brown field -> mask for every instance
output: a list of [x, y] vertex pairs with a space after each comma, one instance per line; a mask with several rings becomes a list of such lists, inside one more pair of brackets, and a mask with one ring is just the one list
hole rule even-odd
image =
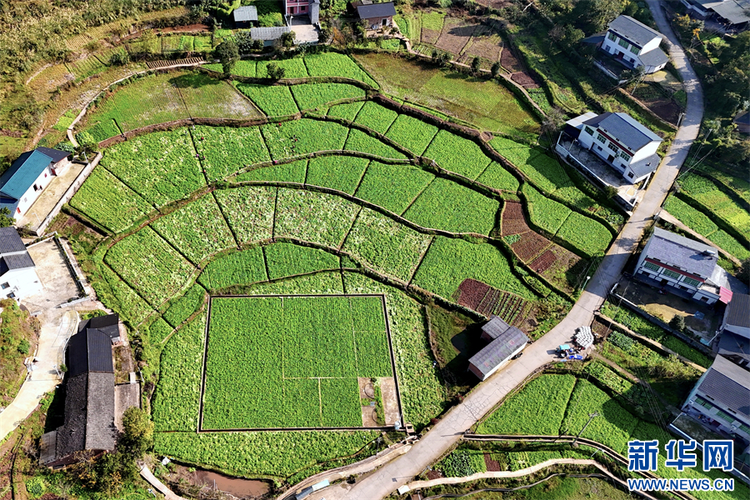
[[478, 24], [470, 24], [463, 20], [458, 18], [446, 17], [444, 21], [443, 29], [435, 45], [439, 48], [458, 56], [469, 41], [478, 27]]
[[544, 237], [533, 231], [529, 230], [529, 231], [522, 233], [520, 240], [512, 244], [511, 247], [516, 255], [525, 263], [530, 262], [544, 250], [550, 246], [551, 241]]
[[506, 47], [502, 50], [501, 57], [501, 65], [507, 70], [512, 73], [520, 72], [526, 70], [521, 63], [508, 47]]
[[494, 62], [499, 61], [501, 52], [503, 47], [502, 39], [500, 36], [493, 34], [490, 28], [482, 25], [480, 25], [476, 30], [473, 37], [467, 46], [464, 52], [466, 56], [479, 57]]
[[540, 86], [530, 75], [524, 72], [518, 72], [511, 75], [511, 79], [520, 85], [527, 89], [532, 88], [539, 88]]
[[422, 28], [421, 35], [421, 42], [433, 45], [435, 45], [438, 40], [440, 36], [440, 32], [439, 31]]

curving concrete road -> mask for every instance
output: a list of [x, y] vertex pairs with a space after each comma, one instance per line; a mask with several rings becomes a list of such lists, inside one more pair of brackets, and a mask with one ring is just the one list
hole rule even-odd
[[647, 0], [659, 29], [671, 42], [669, 53], [682, 78], [687, 95], [687, 107], [684, 120], [643, 199], [613, 244], [580, 298], [563, 321], [544, 336], [526, 348], [524, 356], [479, 385], [465, 398], [464, 402], [450, 410], [409, 452], [392, 461], [352, 486], [344, 484], [322, 490], [310, 496], [311, 500], [328, 499], [374, 500], [384, 498], [422, 472], [458, 442], [464, 433], [533, 372], [554, 359], [554, 351], [557, 346], [570, 340], [576, 327], [592, 323], [594, 311], [600, 307], [612, 286], [617, 282], [628, 260], [641, 238], [644, 230], [662, 204], [688, 154], [691, 144], [698, 134], [703, 115], [703, 96], [699, 81], [669, 25], [657, 0]]

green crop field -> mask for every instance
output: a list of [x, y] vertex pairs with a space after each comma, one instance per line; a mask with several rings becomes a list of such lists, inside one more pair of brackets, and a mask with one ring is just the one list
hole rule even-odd
[[207, 184], [195, 155], [190, 137], [186, 128], [170, 132], [159, 132], [137, 137], [109, 148], [101, 161], [101, 165], [108, 170], [129, 187], [148, 201], [159, 207], [175, 200], [179, 200]]
[[362, 125], [382, 134], [386, 133], [391, 125], [396, 119], [398, 115], [397, 112], [383, 106], [372, 101], [367, 101], [356, 116], [355, 123]]
[[520, 184], [516, 177], [507, 170], [500, 164], [493, 161], [477, 179], [477, 182], [481, 183], [498, 190], [517, 192]]
[[587, 256], [591, 257], [604, 254], [613, 238], [609, 230], [602, 224], [577, 212], [571, 212], [558, 231], [556, 235], [560, 238], [568, 242]]
[[[239, 60], [234, 65], [232, 72], [233, 75], [255, 78], [256, 76], [256, 61], [252, 60]], [[203, 66], [204, 68], [223, 73], [223, 69], [221, 63], [215, 63], [213, 64], [207, 64]]]
[[326, 52], [322, 53], [309, 55], [304, 58], [304, 62], [307, 68], [309, 75], [318, 77], [335, 76], [350, 78], [361, 81], [373, 87], [377, 88], [378, 84], [349, 57], [343, 54], [331, 52]]
[[290, 87], [282, 85], [278, 86], [269, 86], [236, 82], [237, 89], [250, 99], [268, 116], [283, 116], [295, 114], [299, 111], [291, 92]]
[[361, 102], [355, 102], [336, 105], [332, 106], [328, 111], [327, 116], [335, 118], [341, 118], [350, 121], [354, 121], [355, 118], [359, 111], [363, 107], [364, 103], [363, 101]]
[[210, 181], [223, 179], [244, 167], [258, 163], [270, 161], [270, 156], [258, 127], [245, 128], [196, 126], [192, 133], [198, 153], [202, 156], [201, 163]]
[[356, 190], [368, 164], [369, 160], [357, 157], [341, 156], [324, 156], [311, 159], [308, 165], [306, 184], [331, 188], [351, 194]]
[[340, 266], [339, 258], [334, 255], [319, 249], [286, 243], [280, 243], [264, 247], [265, 256], [270, 280], [291, 276], [294, 276], [324, 270], [337, 270]]
[[472, 180], [477, 178], [482, 171], [489, 165], [491, 161], [476, 143], [447, 131], [441, 130], [432, 141], [423, 156], [433, 159], [443, 169], [465, 176]]
[[263, 136], [273, 159], [277, 160], [320, 151], [331, 151], [342, 150], [348, 133], [347, 128], [337, 123], [303, 118], [303, 119], [265, 125], [261, 127]]
[[314, 109], [336, 101], [348, 99], [360, 98], [364, 99], [365, 95], [365, 91], [357, 86], [339, 83], [318, 83], [314, 84], [305, 84], [292, 86], [291, 90], [299, 109]]
[[378, 139], [361, 130], [352, 128], [349, 132], [349, 135], [344, 148], [349, 151], [358, 151], [375, 155], [382, 158], [405, 159], [405, 155]]
[[208, 337], [202, 423], [203, 430], [311, 427], [362, 427], [362, 421], [357, 377], [389, 377], [393, 375], [386, 332], [382, 298], [375, 296], [338, 297], [334, 296], [276, 296], [269, 297], [216, 298], [212, 300]]
[[305, 180], [308, 162], [307, 160], [300, 160], [292, 162], [258, 168], [236, 175], [232, 180], [236, 182], [253, 181], [268, 181], [291, 182], [303, 184]]
[[385, 135], [391, 139], [405, 147], [417, 155], [422, 155], [439, 130], [437, 127], [410, 116], [402, 114], [397, 117], [390, 127]]
[[[496, 216], [500, 205], [498, 201], [487, 197], [475, 191], [444, 178], [437, 178], [420, 195], [403, 215], [407, 219], [421, 226], [453, 232], [470, 232], [488, 235], [495, 225]], [[450, 199], [450, 203], [445, 202]]]
[[261, 282], [268, 280], [262, 247], [254, 247], [247, 250], [226, 254], [212, 260], [204, 269], [198, 280], [208, 291], [220, 290], [229, 287]]
[[750, 235], [750, 211], [740, 202], [732, 198], [709, 179], [692, 173], [690, 173], [680, 179], [681, 194], [687, 198], [695, 201], [704, 211], [708, 210], [712, 214], [722, 219], [741, 234]]
[[271, 238], [274, 218], [274, 209], [276, 198], [276, 188], [259, 186], [248, 186], [216, 191], [215, 195], [231, 229], [240, 244], [260, 242]]
[[203, 303], [206, 296], [206, 290], [200, 285], [196, 283], [181, 297], [171, 303], [169, 307], [165, 312], [163, 316], [166, 321], [171, 325], [176, 327], [189, 318]]
[[261, 78], [268, 78], [268, 72], [267, 68], [269, 64], [274, 64], [278, 67], [283, 68], [285, 72], [284, 78], [304, 78], [309, 76], [304, 62], [302, 58], [297, 57], [289, 59], [282, 59], [270, 61], [257, 61], [256, 72], [256, 77]]
[[403, 213], [413, 201], [435, 178], [432, 174], [408, 165], [390, 165], [373, 161], [369, 165], [360, 185], [355, 194], [356, 196], [397, 214]]
[[529, 211], [531, 222], [541, 228], [554, 235], [560, 228], [573, 211], [564, 205], [545, 196], [537, 190], [528, 184], [525, 184], [522, 191], [526, 196], [529, 202]]
[[129, 188], [102, 166], [98, 166], [90, 175], [85, 182], [70, 201], [71, 206], [98, 222], [111, 231], [117, 233], [126, 229], [152, 211], [153, 207], [134, 191]]

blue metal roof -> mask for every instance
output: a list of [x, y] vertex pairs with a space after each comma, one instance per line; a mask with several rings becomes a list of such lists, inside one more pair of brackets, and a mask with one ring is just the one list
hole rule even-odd
[[1, 193], [18, 201], [34, 183], [47, 166], [53, 162], [52, 158], [35, 149], [29, 156], [23, 155], [16, 160], [11, 166], [0, 178], [0, 193]]

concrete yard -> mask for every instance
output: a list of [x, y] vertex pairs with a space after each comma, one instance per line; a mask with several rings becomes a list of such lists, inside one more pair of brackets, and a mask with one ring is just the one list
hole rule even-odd
[[18, 227], [28, 227], [31, 231], [35, 231], [55, 206], [86, 166], [78, 163], [71, 163], [61, 174], [53, 178], [40, 196], [31, 206], [18, 222]]

